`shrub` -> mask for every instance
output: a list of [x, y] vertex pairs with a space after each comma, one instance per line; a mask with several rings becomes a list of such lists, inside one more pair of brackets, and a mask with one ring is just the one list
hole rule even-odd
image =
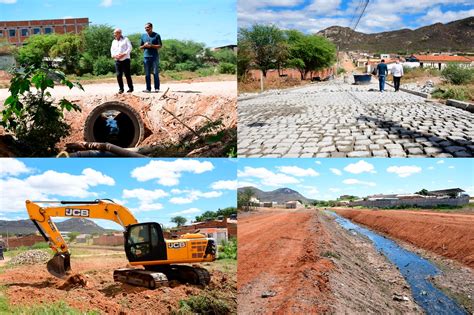
[[202, 77], [210, 76], [214, 74], [215, 73], [215, 69], [213, 68], [201, 68], [197, 70], [198, 75]]
[[232, 259], [236, 260], [237, 258], [237, 240], [236, 238], [232, 238], [228, 240], [230, 241], [222, 241], [221, 246], [219, 253], [218, 259]]
[[176, 314], [205, 314], [209, 315], [226, 314], [230, 313], [230, 309], [226, 302], [214, 296], [205, 293], [197, 296], [192, 296], [186, 300], [182, 300], [179, 302], [180, 308]]
[[474, 78], [474, 69], [468, 68], [463, 67], [458, 64], [450, 64], [444, 68], [441, 73], [442, 77], [447, 81], [452, 84], [458, 85], [465, 84], [472, 82]]
[[175, 70], [180, 72], [181, 71], [193, 71], [197, 70], [199, 65], [196, 62], [188, 60], [187, 61], [183, 63], [179, 63], [175, 64], [174, 69]]
[[438, 87], [434, 92], [433, 90], [432, 96], [436, 98], [447, 99], [454, 99], [464, 101], [472, 99], [474, 96], [467, 87], [460, 86], [446, 85], [448, 86], [444, 86]]
[[346, 70], [343, 68], [338, 68], [337, 71], [338, 76], [339, 74], [346, 73]]
[[235, 64], [225, 62], [221, 62], [219, 65], [219, 73], [224, 74], [235, 74], [237, 69]]
[[94, 75], [104, 75], [115, 71], [115, 65], [114, 60], [108, 57], [104, 56], [99, 56], [94, 62], [93, 67], [93, 71]]
[[166, 71], [165, 74], [166, 75], [173, 79], [174, 80], [182, 80], [183, 78], [181, 74], [175, 71]]
[[[83, 89], [80, 84], [68, 81], [62, 72], [34, 66], [29, 66], [24, 69], [15, 71], [11, 80], [10, 90], [11, 94], [4, 102], [4, 109], [2, 112], [2, 120], [0, 123], [6, 130], [14, 133], [22, 149], [22, 154], [26, 156], [50, 156], [56, 152], [55, 144], [62, 138], [68, 135], [70, 131], [70, 126], [64, 121], [63, 110], [71, 111], [70, 110], [80, 111], [80, 107], [63, 98], [59, 103], [54, 104], [50, 94], [46, 89], [55, 87], [55, 81], [59, 81], [70, 88], [76, 87]], [[35, 93], [31, 92], [32, 87], [36, 88]]]

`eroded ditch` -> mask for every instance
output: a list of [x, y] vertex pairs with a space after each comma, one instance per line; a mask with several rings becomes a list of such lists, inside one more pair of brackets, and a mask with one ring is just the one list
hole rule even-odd
[[418, 305], [420, 305], [427, 314], [466, 314], [468, 313], [453, 300], [433, 285], [429, 280], [442, 272], [432, 263], [416, 254], [401, 247], [395, 242], [370, 230], [357, 225], [333, 212], [327, 211], [330, 215], [334, 216], [337, 223], [346, 230], [354, 232], [366, 237], [373, 243], [377, 250], [386, 256], [390, 262], [396, 265], [402, 275], [410, 285], [413, 297]]

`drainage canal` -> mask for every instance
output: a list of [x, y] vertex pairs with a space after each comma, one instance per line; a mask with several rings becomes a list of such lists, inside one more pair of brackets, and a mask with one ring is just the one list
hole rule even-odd
[[137, 146], [144, 138], [144, 124], [139, 114], [131, 107], [125, 103], [115, 102], [107, 102], [94, 108], [86, 119], [84, 131], [84, 140], [90, 142], [107, 142], [125, 148]]
[[328, 211], [326, 212], [336, 217], [336, 222], [341, 225], [344, 229], [358, 233], [367, 237], [374, 244], [378, 251], [383, 253], [392, 263], [396, 265], [410, 286], [416, 303], [422, 307], [427, 314], [468, 314], [459, 305], [434, 286], [428, 279], [440, 273], [439, 269], [427, 260], [401, 247], [395, 242], [380, 235], [372, 231], [357, 225], [333, 212]]

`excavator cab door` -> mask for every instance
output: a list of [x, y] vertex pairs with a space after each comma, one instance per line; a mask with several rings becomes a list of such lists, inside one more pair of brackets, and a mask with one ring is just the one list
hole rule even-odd
[[158, 223], [151, 222], [153, 223], [142, 223], [128, 226], [124, 234], [125, 238], [125, 250], [127, 258], [131, 262], [149, 261], [158, 260], [167, 260], [166, 245], [161, 227]]

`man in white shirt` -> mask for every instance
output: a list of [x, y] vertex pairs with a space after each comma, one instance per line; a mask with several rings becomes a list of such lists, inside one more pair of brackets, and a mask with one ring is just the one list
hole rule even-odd
[[394, 82], [394, 85], [395, 91], [399, 91], [400, 86], [400, 82], [401, 78], [404, 74], [403, 70], [403, 66], [400, 63], [399, 59], [397, 59], [395, 64], [392, 66], [391, 70]]
[[133, 92], [133, 84], [130, 71], [130, 54], [132, 50], [132, 46], [130, 41], [127, 37], [123, 37], [121, 29], [117, 28], [114, 32], [114, 39], [111, 46], [111, 55], [115, 60], [115, 65], [116, 71], [117, 81], [119, 85], [119, 94], [122, 94], [124, 91], [124, 86], [122, 77], [124, 73], [125, 75], [128, 86], [127, 94]]

